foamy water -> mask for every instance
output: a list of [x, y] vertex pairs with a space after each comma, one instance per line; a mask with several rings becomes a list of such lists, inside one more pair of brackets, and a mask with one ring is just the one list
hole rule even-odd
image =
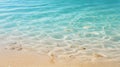
[[111, 0], [107, 1], [95, 0], [91, 1], [87, 0], [58, 0], [60, 1], [54, 0], [39, 0], [41, 1], [35, 0], [28, 0], [30, 1], [24, 0], [0, 0], [0, 46], [6, 45], [7, 46], [12, 45], [13, 48], [16, 45], [22, 45], [22, 48], [23, 46], [25, 50], [31, 51], [35, 51], [37, 53], [44, 54], [49, 56], [53, 56], [53, 54], [56, 59], [61, 59], [69, 61], [72, 58], [81, 61], [93, 61], [97, 60], [99, 61], [108, 60], [106, 61], [120, 60], [120, 17], [120, 0]]

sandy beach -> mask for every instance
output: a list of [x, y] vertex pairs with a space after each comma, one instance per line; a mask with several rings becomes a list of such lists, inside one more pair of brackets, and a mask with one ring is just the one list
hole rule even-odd
[[105, 61], [101, 62], [103, 61], [99, 62], [94, 62], [96, 61], [92, 62], [84, 62], [80, 63], [77, 61], [70, 61], [56, 62], [58, 61], [53, 62], [51, 58], [48, 56], [43, 55], [35, 53], [35, 52], [20, 51], [9, 50], [1, 49], [0, 54], [0, 67], [120, 67], [120, 62], [111, 61], [103, 62]]

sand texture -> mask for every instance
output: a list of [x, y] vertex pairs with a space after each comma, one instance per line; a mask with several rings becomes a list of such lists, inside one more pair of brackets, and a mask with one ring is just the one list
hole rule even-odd
[[[77, 58], [79, 60], [74, 60], [75, 58], [74, 56], [67, 56], [65, 55], [61, 57], [64, 57], [64, 62], [63, 60], [59, 59], [56, 59], [56, 55], [55, 57], [54, 54], [50, 53], [47, 57], [47, 55], [38, 54], [34, 52], [30, 52], [23, 50], [19, 51], [11, 49], [11, 50], [2, 49], [0, 52], [0, 67], [120, 67], [120, 62], [116, 61], [100, 61], [95, 60], [90, 62], [90, 61], [85, 62], [87, 61], [80, 62], [79, 59], [81, 58]], [[100, 58], [105, 57], [99, 54], [93, 54], [94, 57], [98, 57], [95, 59], [99, 58], [99, 60], [101, 60]], [[59, 61], [61, 60], [61, 62]]]

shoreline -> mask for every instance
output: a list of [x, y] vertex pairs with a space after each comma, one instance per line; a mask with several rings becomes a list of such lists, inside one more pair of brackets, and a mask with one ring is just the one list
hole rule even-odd
[[62, 62], [60, 63], [56, 62], [52, 62], [49, 56], [41, 55], [34, 52], [21, 51], [7, 50], [2, 49], [0, 52], [0, 67], [120, 67], [120, 62], [109, 61], [101, 62], [102, 61], [98, 62], [85, 62], [79, 63], [76, 61], [70, 63], [68, 62]]

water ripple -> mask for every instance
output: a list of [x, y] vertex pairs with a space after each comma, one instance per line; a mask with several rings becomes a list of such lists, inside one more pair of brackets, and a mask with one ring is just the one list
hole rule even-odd
[[[63, 45], [62, 46], [67, 44], [68, 45], [65, 49], [67, 50], [68, 49], [66, 48], [72, 49], [68, 47], [70, 45], [78, 45], [88, 47], [91, 52], [94, 50], [109, 52], [108, 48], [109, 49], [113, 49], [117, 51], [118, 48], [120, 48], [119, 44], [120, 42], [120, 34], [119, 36], [120, 30], [120, 18], [119, 20], [120, 14], [120, 2], [119, 0], [99, 1], [101, 0], [96, 1], [96, 0], [89, 1], [91, 0], [76, 0], [78, 1], [71, 0], [67, 1], [69, 0], [39, 0], [41, 1], [35, 0], [28, 0], [30, 1], [24, 0], [20, 0], [22, 1], [16, 0], [0, 0], [0, 38], [4, 38], [2, 37], [5, 36], [7, 37], [4, 37], [5, 41], [11, 40], [14, 41], [18, 40], [22, 41], [23, 45], [28, 44], [32, 43], [32, 46], [37, 46], [34, 44], [43, 44], [42, 46], [45, 45], [49, 47], [52, 43], [55, 47], [57, 43], [57, 46]], [[0, 39], [0, 43], [2, 41], [4, 40]], [[37, 50], [42, 49], [38, 47]], [[96, 49], [92, 49], [92, 48], [96, 48]], [[112, 56], [112, 52], [110, 55]], [[40, 42], [42, 43], [38, 43], [38, 42]], [[51, 47], [49, 48], [54, 48], [52, 47]], [[78, 51], [76, 50], [75, 50], [73, 51]], [[89, 53], [89, 51], [86, 52]]]

